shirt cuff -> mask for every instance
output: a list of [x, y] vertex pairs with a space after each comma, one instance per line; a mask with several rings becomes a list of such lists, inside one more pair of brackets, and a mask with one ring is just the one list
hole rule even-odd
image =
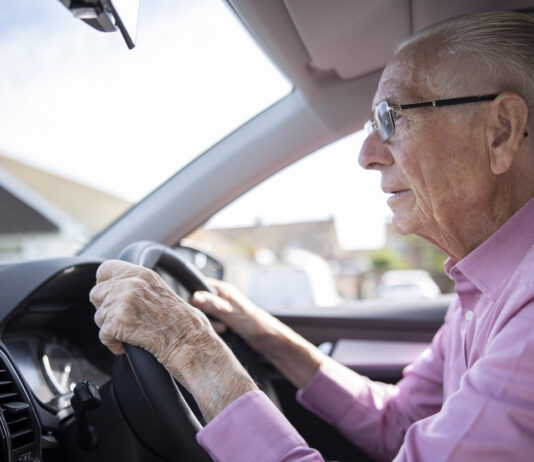
[[278, 461], [300, 449], [308, 452], [309, 448], [303, 439], [282, 414], [267, 397], [263, 392], [256, 390], [243, 395], [228, 406], [197, 434], [197, 441], [208, 453], [215, 462], [257, 462]]
[[322, 365], [308, 384], [297, 392], [297, 399], [299, 403], [312, 412], [331, 425], [336, 426], [354, 405], [355, 401], [355, 395], [344, 387], [326, 373], [324, 365]]

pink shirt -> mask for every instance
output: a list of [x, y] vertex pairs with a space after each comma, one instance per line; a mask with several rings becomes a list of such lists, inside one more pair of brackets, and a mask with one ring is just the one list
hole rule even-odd
[[[457, 296], [448, 311], [444, 324], [436, 334], [430, 347], [403, 372], [403, 379], [396, 385], [379, 384], [356, 374], [348, 374], [326, 362], [305, 389], [299, 391], [297, 397], [302, 404], [334, 426], [348, 439], [378, 460], [413, 461], [521, 461], [534, 459], [534, 248], [534, 199], [532, 199], [484, 243], [459, 262], [447, 260], [446, 270], [456, 283]], [[324, 461], [319, 453], [309, 448], [296, 431], [261, 392], [251, 392], [236, 400], [198, 434], [197, 438], [216, 462], [307, 462]]]

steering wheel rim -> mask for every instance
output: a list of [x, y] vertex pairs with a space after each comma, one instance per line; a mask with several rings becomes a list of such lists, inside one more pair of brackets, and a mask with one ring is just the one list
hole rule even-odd
[[[155, 453], [169, 460], [186, 460], [194, 462], [207, 462], [212, 460], [197, 442], [195, 436], [202, 426], [182, 394], [173, 378], [159, 362], [149, 353], [141, 348], [125, 344], [126, 354], [115, 359], [113, 375], [114, 390], [119, 404], [133, 431], [139, 439]], [[169, 247], [150, 241], [140, 241], [129, 246], [120, 254], [119, 259], [153, 269], [161, 268], [182, 284], [189, 293], [201, 290], [217, 293], [199, 270]], [[258, 354], [233, 332], [224, 335], [224, 339], [252, 376], [273, 400], [279, 405], [273, 388], [268, 379]]]

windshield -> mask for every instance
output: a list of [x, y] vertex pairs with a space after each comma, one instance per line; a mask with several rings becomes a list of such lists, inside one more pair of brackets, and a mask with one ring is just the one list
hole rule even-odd
[[0, 259], [5, 260], [74, 254], [87, 241], [178, 170], [243, 123], [290, 92], [292, 87], [255, 44], [222, 0], [171, 1], [155, 0], [141, 2], [136, 48], [128, 51], [120, 34], [97, 32], [77, 19], [57, 0], [4, 0], [0, 9], [0, 55], [3, 61], [0, 76], [0, 173]]

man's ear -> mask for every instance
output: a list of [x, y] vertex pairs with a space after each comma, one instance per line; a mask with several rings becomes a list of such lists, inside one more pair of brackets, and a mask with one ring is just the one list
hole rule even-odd
[[528, 116], [528, 107], [524, 99], [515, 93], [511, 92], [502, 92], [491, 104], [489, 119], [488, 142], [491, 171], [496, 175], [504, 173], [510, 168], [516, 155], [520, 148], [525, 136]]

